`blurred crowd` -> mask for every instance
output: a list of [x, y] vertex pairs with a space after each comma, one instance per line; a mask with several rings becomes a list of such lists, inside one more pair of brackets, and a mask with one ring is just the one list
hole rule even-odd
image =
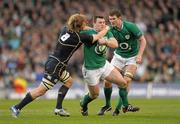
[[[0, 0], [0, 87], [6, 86], [7, 87], [12, 87], [15, 81], [20, 78], [24, 79], [30, 84], [34, 82], [40, 81], [43, 75], [44, 65], [48, 55], [55, 46], [57, 37], [60, 30], [64, 25], [69, 16], [74, 13], [77, 12], [85, 14], [90, 18], [94, 15], [103, 15], [107, 17], [108, 13], [112, 8], [116, 8], [120, 9], [123, 15], [124, 19], [135, 22], [144, 33], [147, 40], [147, 45], [142, 65], [140, 65], [136, 75], [135, 80], [139, 82], [164, 82], [162, 83], [171, 82], [180, 82], [180, 4], [179, 0]], [[81, 68], [83, 60], [81, 48], [79, 49], [70, 61], [68, 68], [74, 78], [78, 80], [82, 78], [81, 73]], [[113, 54], [109, 54], [109, 58], [111, 58]]]

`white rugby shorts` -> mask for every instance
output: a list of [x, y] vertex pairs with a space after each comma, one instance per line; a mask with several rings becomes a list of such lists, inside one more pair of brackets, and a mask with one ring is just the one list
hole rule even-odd
[[135, 56], [128, 58], [124, 58], [119, 55], [115, 53], [114, 54], [114, 55], [111, 61], [111, 64], [118, 68], [118, 69], [122, 70], [125, 66], [130, 65], [135, 65], [137, 68], [138, 64], [136, 62], [136, 56]]
[[82, 69], [82, 73], [84, 78], [86, 82], [89, 86], [94, 86], [98, 84], [101, 78], [102, 79], [103, 79], [109, 75], [114, 68], [114, 66], [107, 61], [106, 60], [106, 64], [101, 68], [90, 70], [86, 69], [83, 65]]

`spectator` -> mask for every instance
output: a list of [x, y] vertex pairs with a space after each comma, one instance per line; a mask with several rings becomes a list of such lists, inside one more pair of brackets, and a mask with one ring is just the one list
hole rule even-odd
[[[10, 80], [15, 79], [19, 73], [23, 73], [25, 78], [29, 82], [33, 82], [38, 81], [41, 76], [42, 76], [40, 72], [42, 71], [41, 65], [44, 64], [47, 55], [55, 45], [55, 40], [60, 29], [69, 15], [75, 12], [84, 13], [90, 17], [99, 13], [106, 15], [111, 8], [111, 6], [119, 8], [128, 20], [135, 22], [144, 32], [148, 42], [145, 57], [147, 61], [143, 67], [145, 71], [143, 78], [138, 78], [137, 81], [144, 82], [151, 80], [157, 82], [179, 82], [180, 78], [180, 40], [180, 10], [179, 6], [180, 2], [177, 0], [159, 0], [161, 1], [153, 0], [145, 0], [141, 1], [137, 0], [130, 1], [108, 0], [92, 0], [88, 2], [88, 7], [86, 1], [78, 0], [51, 0], [53, 1], [45, 0], [23, 0], [25, 1], [17, 0], [1, 0], [0, 3], [0, 67], [0, 71], [1, 83]], [[69, 69], [76, 77], [81, 77], [82, 52], [81, 50], [78, 50], [75, 58], [71, 58]], [[14, 72], [19, 72], [16, 74], [12, 73]]]

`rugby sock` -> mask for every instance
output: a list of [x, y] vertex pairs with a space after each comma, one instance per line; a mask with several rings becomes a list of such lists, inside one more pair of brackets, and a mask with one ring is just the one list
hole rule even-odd
[[126, 106], [128, 106], [128, 92], [126, 88], [120, 88], [119, 93], [121, 97], [123, 105]]
[[116, 107], [117, 110], [120, 110], [122, 106], [123, 105], [122, 100], [120, 96], [119, 94], [119, 96], [118, 103]]
[[23, 98], [20, 103], [16, 105], [15, 104], [15, 108], [20, 110], [25, 106], [31, 102], [33, 101], [33, 99], [30, 93], [27, 93], [25, 97], [24, 96], [24, 100]]
[[91, 102], [93, 99], [89, 96], [89, 92], [88, 94], [86, 94], [83, 98], [81, 102], [81, 104], [83, 107], [87, 107], [87, 104]]
[[69, 88], [64, 85], [62, 85], [59, 89], [58, 94], [56, 107], [57, 109], [61, 109], [62, 107], [62, 103], [64, 99], [64, 98], [67, 93], [69, 89]]
[[112, 87], [108, 88], [104, 88], [105, 99], [106, 101], [106, 106], [111, 106], [111, 97], [112, 91]]

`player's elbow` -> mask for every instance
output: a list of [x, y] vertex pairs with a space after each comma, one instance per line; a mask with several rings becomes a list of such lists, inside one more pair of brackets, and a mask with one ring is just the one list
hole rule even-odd
[[113, 48], [118, 48], [118, 44], [117, 40], [113, 38], [114, 39], [110, 39], [107, 43], [107, 46]]
[[118, 43], [116, 41], [114, 44], [114, 48], [118, 48]]
[[111, 40], [109, 44], [108, 42], [109, 45], [108, 46], [112, 48], [117, 48], [118, 46], [118, 44], [116, 40]]

